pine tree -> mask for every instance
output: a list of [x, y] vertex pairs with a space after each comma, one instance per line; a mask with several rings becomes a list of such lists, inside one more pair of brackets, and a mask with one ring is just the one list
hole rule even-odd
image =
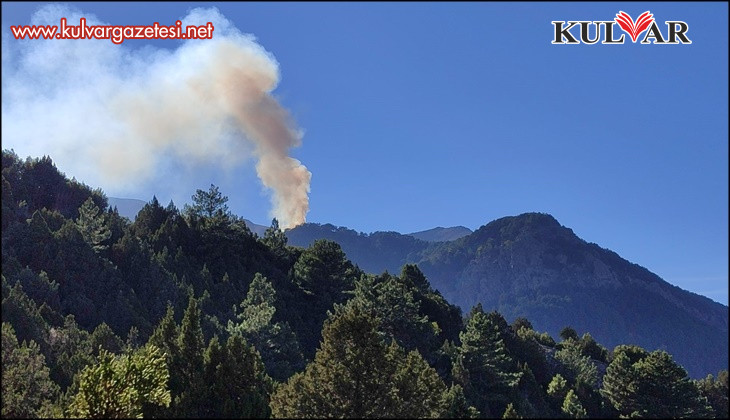
[[568, 392], [563, 403], [562, 408], [563, 413], [572, 418], [587, 418], [587, 414], [585, 410], [581, 404], [577, 396], [571, 388]]
[[696, 385], [689, 379], [685, 370], [674, 362], [669, 354], [663, 351], [648, 352], [634, 346], [618, 346], [614, 351], [614, 359], [608, 367], [603, 382], [601, 393], [622, 416], [661, 417], [706, 417], [712, 413], [712, 409], [707, 399], [703, 397]]
[[388, 357], [390, 361], [396, 368], [390, 383], [395, 389], [393, 408], [389, 414], [394, 417], [431, 418], [440, 417], [444, 410], [442, 397], [447, 390], [445, 385], [434, 369], [430, 367], [416, 350], [407, 353], [394, 340], [388, 349]]
[[205, 355], [205, 382], [208, 388], [208, 395], [203, 401], [203, 408], [200, 413], [206, 417], [227, 418], [264, 418], [270, 416], [269, 397], [272, 390], [272, 381], [265, 373], [263, 364], [256, 350], [245, 342], [239, 334], [234, 334], [221, 346], [216, 336], [211, 340]]
[[280, 229], [278, 220], [274, 217], [270, 227], [266, 229], [262, 242], [268, 246], [275, 254], [281, 257], [286, 256], [286, 247], [288, 239], [281, 229]]
[[202, 379], [204, 355], [204, 343], [202, 330], [200, 322], [200, 310], [196, 299], [190, 294], [188, 306], [183, 317], [177, 342], [180, 357], [178, 366], [181, 383], [183, 387], [181, 392], [174, 402], [178, 413], [185, 416], [197, 416], [203, 394], [203, 386]]
[[85, 368], [80, 374], [78, 391], [74, 396], [69, 407], [69, 414], [74, 417], [109, 418], [119, 418], [142, 417], [144, 405], [168, 406], [170, 402], [170, 393], [166, 386], [168, 378], [168, 373], [163, 356], [155, 346], [148, 346], [130, 355], [115, 356], [102, 349], [97, 364]]
[[522, 375], [515, 363], [508, 353], [503, 340], [500, 336], [499, 326], [495, 323], [478, 306], [473, 308], [464, 330], [460, 333], [461, 345], [452, 372], [454, 379], [463, 386], [468, 400], [484, 415], [495, 415], [504, 412], [505, 408], [516, 388]]
[[104, 244], [111, 236], [111, 232], [106, 223], [103, 212], [95, 204], [90, 196], [79, 209], [79, 215], [76, 221], [76, 225], [86, 242], [93, 248], [95, 252], [100, 252], [108, 248], [108, 244]]
[[347, 305], [359, 305], [365, 310], [376, 314], [380, 321], [380, 327], [389, 337], [393, 338], [403, 347], [408, 350], [417, 349], [431, 361], [440, 344], [438, 340], [438, 330], [426, 317], [420, 313], [420, 303], [415, 300], [412, 290], [414, 286], [410, 286], [400, 278], [384, 274], [375, 279], [371, 277], [364, 277], [355, 284], [355, 290], [352, 298], [348, 301]]
[[357, 305], [339, 306], [323, 328], [323, 340], [312, 363], [307, 366], [304, 372], [296, 374], [274, 392], [271, 399], [273, 417], [398, 417], [419, 415], [436, 416], [444, 411], [441, 401], [445, 387], [436, 373], [414, 351], [405, 357], [402, 349], [394, 343], [387, 347], [378, 329], [378, 320]]
[[13, 328], [8, 322], [2, 322], [2, 417], [37, 417], [45, 406], [49, 405], [58, 394], [60, 388], [50, 379], [49, 369], [46, 365], [44, 356], [40, 353], [38, 344], [33, 341], [19, 345]]
[[576, 388], [594, 388], [598, 379], [597, 367], [588, 356], [583, 356], [577, 343], [571, 340], [566, 340], [572, 344], [565, 346], [560, 350], [555, 353], [555, 359], [561, 363], [561, 371], [571, 383], [575, 384]]
[[221, 194], [218, 187], [212, 184], [211, 185], [208, 191], [197, 189], [195, 194], [192, 196], [193, 204], [187, 211], [198, 216], [203, 217], [211, 218], [215, 216], [226, 216], [230, 214], [226, 203], [228, 202], [228, 197]]
[[569, 389], [567, 382], [560, 374], [556, 374], [553, 378], [548, 386], [547, 391], [548, 395], [553, 402], [553, 407], [559, 407], [565, 399], [566, 396]]
[[636, 392], [640, 405], [638, 410], [641, 416], [670, 417], [706, 417], [711, 410], [707, 401], [688, 377], [687, 373], [684, 368], [674, 362], [669, 354], [664, 351], [654, 351], [634, 365], [634, 369], [637, 375]]
[[454, 384], [443, 394], [442, 401], [443, 412], [440, 417], [443, 418], [479, 418], [479, 412], [474, 407], [469, 405], [464, 394], [463, 389], [460, 385]]
[[606, 373], [603, 378], [603, 384], [600, 393], [621, 415], [628, 416], [639, 409], [639, 403], [636, 397], [636, 376], [631, 359], [631, 354], [623, 350], [621, 345], [614, 350], [614, 356], [612, 361], [606, 369]]
[[519, 416], [512, 403], [509, 403], [507, 406], [505, 411], [502, 417], [504, 419], [521, 418], [521, 416]]
[[268, 374], [277, 381], [283, 381], [287, 379], [295, 372], [304, 368], [304, 361], [297, 338], [287, 322], [271, 322], [276, 310], [275, 306], [276, 292], [268, 279], [260, 274], [256, 273], [244, 301], [240, 304], [241, 312], [237, 314], [238, 323], [229, 322], [227, 328], [230, 335], [238, 334], [242, 336], [258, 350], [262, 358]]
[[711, 374], [696, 383], [700, 391], [701, 395], [707, 399], [713, 410], [716, 417], [721, 418], [728, 418], [728, 370], [723, 370], [718, 372], [716, 380]]

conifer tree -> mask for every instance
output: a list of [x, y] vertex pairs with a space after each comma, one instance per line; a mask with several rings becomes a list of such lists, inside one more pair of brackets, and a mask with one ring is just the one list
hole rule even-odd
[[297, 338], [287, 322], [272, 322], [276, 310], [275, 306], [276, 292], [268, 279], [260, 274], [256, 273], [244, 301], [240, 304], [241, 312], [237, 314], [238, 323], [228, 322], [228, 331], [231, 335], [238, 334], [242, 336], [259, 351], [267, 372], [271, 377], [279, 381], [283, 381], [287, 379], [295, 372], [304, 368], [304, 361]]
[[79, 209], [79, 215], [76, 221], [76, 225], [86, 242], [97, 252], [105, 250], [109, 245], [104, 243], [110, 238], [111, 232], [106, 223], [103, 212], [95, 204], [90, 196]]
[[286, 247], [288, 239], [282, 230], [280, 229], [278, 220], [274, 218], [269, 228], [267, 228], [262, 239], [263, 243], [267, 245], [271, 250], [279, 256], [282, 257], [286, 255]]
[[387, 347], [378, 329], [378, 320], [357, 305], [337, 306], [335, 314], [326, 321], [323, 331], [323, 340], [312, 363], [307, 366], [304, 372], [296, 374], [274, 392], [271, 399], [273, 417], [352, 417], [361, 418], [372, 417], [439, 416], [444, 412], [441, 402], [445, 387], [436, 373], [414, 351], [405, 357], [402, 349], [394, 343]]
[[58, 394], [60, 388], [49, 378], [49, 369], [46, 365], [44, 356], [40, 353], [38, 344], [34, 342], [19, 344], [12, 326], [6, 322], [2, 322], [2, 417], [37, 417], [45, 405], [49, 405]]
[[587, 414], [585, 410], [581, 404], [577, 396], [571, 388], [568, 392], [563, 403], [562, 408], [563, 413], [571, 418], [587, 418]]
[[554, 407], [560, 406], [565, 399], [569, 388], [566, 380], [558, 372], [553, 378], [548, 386], [547, 393], [550, 398], [553, 402]]
[[702, 380], [697, 381], [697, 385], [700, 391], [701, 395], [707, 399], [713, 410], [716, 417], [721, 418], [728, 418], [728, 370], [719, 371], [716, 379], [710, 374]]
[[503, 413], [522, 375], [515, 363], [508, 353], [500, 334], [499, 326], [495, 323], [478, 306], [473, 308], [464, 330], [460, 333], [461, 345], [452, 372], [454, 379], [463, 386], [467, 399], [484, 415], [497, 415]]
[[203, 401], [204, 407], [202, 413], [205, 417], [226, 418], [265, 418], [270, 415], [269, 396], [272, 390], [272, 381], [265, 373], [263, 364], [256, 350], [245, 342], [239, 334], [233, 334], [222, 346], [215, 336], [210, 342], [205, 357], [205, 382], [208, 391], [207, 396]]
[[442, 398], [443, 402], [442, 403], [443, 411], [441, 417], [444, 418], [478, 418], [480, 413], [474, 407], [469, 405], [464, 394], [463, 389], [459, 384], [453, 384], [444, 394]]
[[618, 346], [614, 351], [614, 359], [608, 367], [604, 377], [601, 393], [622, 416], [661, 417], [706, 417], [713, 413], [707, 398], [703, 397], [696, 385], [689, 379], [685, 370], [674, 362], [669, 354], [659, 350], [649, 353], [634, 346]]
[[509, 403], [507, 406], [502, 418], [505, 419], [521, 418], [518, 414], [514, 407], [512, 403]]
[[119, 418], [142, 417], [144, 405], [157, 405], [168, 406], [170, 402], [170, 393], [166, 386], [168, 373], [163, 356], [155, 346], [148, 346], [130, 355], [115, 356], [104, 350], [100, 352], [98, 364], [86, 367], [80, 374], [79, 390], [74, 396], [69, 407], [69, 414], [73, 417], [108, 418]]
[[180, 328], [177, 343], [179, 350], [179, 362], [178, 366], [182, 390], [175, 400], [176, 411], [181, 415], [188, 416], [197, 416], [202, 403], [201, 401], [204, 392], [202, 379], [204, 355], [204, 343], [201, 325], [201, 316], [197, 300], [190, 294], [188, 306], [184, 314]]

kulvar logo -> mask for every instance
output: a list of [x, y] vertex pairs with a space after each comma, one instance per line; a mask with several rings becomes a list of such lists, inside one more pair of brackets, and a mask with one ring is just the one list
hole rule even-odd
[[[651, 12], [646, 10], [634, 21], [629, 14], [623, 11], [619, 11], [613, 21], [552, 21], [554, 28], [554, 38], [551, 44], [597, 44], [600, 40], [602, 44], [624, 44], [625, 34], [621, 34], [620, 38], [614, 39], [614, 24], [618, 24], [621, 29], [629, 35], [634, 44], [641, 34], [647, 31], [639, 44], [691, 44], [692, 42], [687, 36], [689, 25], [683, 21], [664, 21], [667, 28], [666, 37], [661, 31]], [[571, 32], [575, 26], [578, 33]]]

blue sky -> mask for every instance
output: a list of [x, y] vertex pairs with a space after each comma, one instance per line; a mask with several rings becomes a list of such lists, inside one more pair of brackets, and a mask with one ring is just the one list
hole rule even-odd
[[[440, 226], [463, 225], [473, 229], [500, 217], [534, 211], [549, 213], [575, 233], [653, 271], [671, 283], [728, 304], [728, 5], [724, 3], [347, 3], [224, 3], [82, 3], [70, 5], [111, 24], [172, 24], [194, 6], [216, 7], [244, 33], [251, 33], [280, 62], [281, 80], [274, 93], [305, 131], [301, 146], [292, 152], [312, 173], [309, 221], [345, 226], [361, 231], [391, 230], [409, 232]], [[664, 20], [687, 21], [692, 45], [551, 45], [553, 20], [611, 20], [620, 9], [635, 17], [650, 9], [665, 34]], [[152, 196], [181, 205], [197, 189], [215, 182], [228, 197], [233, 211], [260, 224], [269, 224], [269, 199], [250, 162], [232, 171], [201, 167], [193, 181], [173, 186], [175, 179], [146, 186], [124, 196], [148, 200]], [[40, 3], [2, 3], [3, 47], [10, 24], [27, 24]], [[177, 48], [179, 41], [127, 41], [123, 48]], [[22, 154], [22, 147], [3, 137], [3, 147], [13, 147]]]

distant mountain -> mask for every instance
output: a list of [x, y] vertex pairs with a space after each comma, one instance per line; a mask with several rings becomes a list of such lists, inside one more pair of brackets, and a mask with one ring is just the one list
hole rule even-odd
[[349, 258], [366, 271], [376, 273], [386, 270], [397, 273], [404, 263], [417, 263], [434, 287], [440, 290], [446, 298], [466, 310], [480, 301], [485, 310], [497, 309], [510, 321], [519, 316], [527, 317], [536, 328], [557, 337], [563, 327], [570, 325], [580, 333], [589, 331], [595, 339], [610, 348], [618, 344], [633, 343], [649, 349], [666, 349], [696, 378], [728, 368], [728, 307], [670, 284], [645, 268], [627, 261], [611, 251], [580, 239], [568, 228], [562, 226], [550, 214], [528, 213], [496, 220], [468, 235], [449, 242], [429, 242], [393, 232], [376, 232], [368, 235], [333, 225], [306, 224], [286, 232], [292, 245], [307, 246], [316, 239], [325, 238], [338, 242]]
[[138, 213], [146, 203], [145, 201], [136, 199], [120, 198], [112, 197], [108, 197], [108, 202], [109, 206], [113, 207], [117, 207], [119, 214], [123, 216], [128, 218], [133, 221]]
[[249, 229], [260, 237], [263, 237], [265, 232], [268, 228], [267, 226], [259, 225], [254, 223], [247, 219], [243, 219]]
[[463, 226], [458, 226], [454, 227], [450, 227], [446, 228], [442, 227], [437, 227], [432, 229], [406, 234], [408, 235], [424, 241], [433, 242], [442, 242], [455, 240], [468, 235], [472, 233], [472, 230]]
[[286, 231], [290, 245], [307, 247], [317, 239], [328, 239], [339, 243], [348, 258], [365, 271], [373, 273], [381, 273], [386, 270], [392, 273], [399, 273], [402, 266], [409, 261], [418, 258], [418, 253], [430, 246], [428, 242], [395, 232], [377, 232], [369, 234], [360, 233], [353, 230], [328, 224], [306, 223]]

